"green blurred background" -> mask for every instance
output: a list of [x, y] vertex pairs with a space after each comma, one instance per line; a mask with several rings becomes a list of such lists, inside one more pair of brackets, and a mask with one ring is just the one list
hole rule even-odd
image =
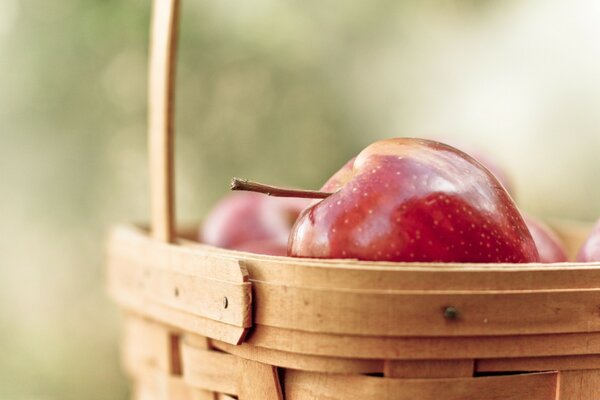
[[[183, 3], [177, 99], [177, 187], [179, 219], [198, 220], [227, 189], [228, 179], [233, 175], [314, 189], [350, 157], [371, 141], [392, 136], [427, 136], [470, 142], [496, 155], [514, 177], [520, 206], [538, 215], [592, 220], [600, 215], [600, 160], [600, 3], [595, 0], [433, 1], [375, 0], [371, 1], [189, 0]], [[118, 360], [119, 314], [104, 292], [103, 239], [112, 222], [148, 219], [148, 185], [146, 147], [146, 70], [150, 0], [0, 0], [0, 369], [0, 399], [125, 399], [129, 390]]]

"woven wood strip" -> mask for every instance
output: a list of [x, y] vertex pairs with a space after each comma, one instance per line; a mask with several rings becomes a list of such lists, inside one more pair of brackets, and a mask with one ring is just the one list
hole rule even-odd
[[554, 372], [546, 373], [474, 378], [430, 379], [402, 379], [382, 378], [354, 375], [344, 375], [324, 374], [287, 370], [285, 374], [285, 386], [286, 400], [311, 400], [315, 399], [340, 400], [386, 399], [403, 400], [463, 400], [467, 399], [488, 400], [556, 400], [557, 378], [558, 374]]
[[153, 240], [140, 230], [129, 228], [115, 228], [110, 236], [108, 252], [109, 288], [112, 295], [123, 307], [175, 327], [235, 344], [239, 343], [252, 323], [252, 292], [247, 273], [235, 260], [214, 258], [208, 259], [180, 246], [157, 242]]

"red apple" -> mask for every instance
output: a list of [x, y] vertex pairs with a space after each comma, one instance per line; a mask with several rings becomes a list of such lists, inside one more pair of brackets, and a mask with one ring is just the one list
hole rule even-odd
[[564, 262], [568, 261], [565, 247], [560, 238], [556, 235], [552, 229], [542, 222], [529, 215], [523, 213], [522, 214], [537, 247], [540, 258], [540, 262], [545, 263], [551, 263]]
[[576, 258], [576, 262], [600, 262], [600, 221], [599, 219], [593, 230], [584, 244], [579, 251]]
[[324, 186], [324, 191], [338, 190], [318, 203], [304, 210], [293, 227], [288, 248], [288, 255], [299, 257], [330, 258], [351, 258], [376, 261], [445, 262], [499, 262], [522, 263], [539, 261], [537, 249], [524, 221], [512, 199], [491, 172], [470, 156], [452, 147], [433, 141], [419, 139], [400, 138], [379, 141], [365, 148], [353, 162], [334, 175]]
[[200, 241], [212, 245], [225, 248], [280, 255], [285, 252], [291, 227], [302, 210], [307, 204], [307, 200], [290, 198], [271, 198], [258, 193], [244, 192], [230, 194], [219, 201], [207, 217], [200, 232]]
[[465, 142], [465, 141], [453, 138], [454, 139], [442, 139], [441, 142], [448, 144], [470, 155], [491, 171], [492, 173], [504, 187], [510, 195], [514, 197], [514, 186], [511, 178], [507, 171], [497, 159], [491, 154], [471, 143]]

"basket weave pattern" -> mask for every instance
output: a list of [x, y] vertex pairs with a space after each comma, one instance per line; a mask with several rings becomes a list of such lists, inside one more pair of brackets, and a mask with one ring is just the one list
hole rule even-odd
[[[134, 226], [117, 226], [111, 232], [108, 245], [109, 291], [124, 312], [123, 363], [134, 384], [135, 400], [198, 400], [202, 399], [279, 400], [340, 399], [463, 400], [600, 400], [600, 264], [510, 265], [416, 264], [368, 263], [345, 260], [309, 260], [257, 255], [220, 249], [185, 240], [186, 232], [175, 234], [173, 203], [173, 98], [178, 0], [154, 0], [150, 69], [150, 118], [149, 122], [152, 222], [150, 231]], [[565, 224], [558, 232], [573, 251], [583, 240], [587, 231]]]

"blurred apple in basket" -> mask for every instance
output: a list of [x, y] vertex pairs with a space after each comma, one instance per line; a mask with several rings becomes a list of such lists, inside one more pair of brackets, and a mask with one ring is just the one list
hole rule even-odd
[[581, 262], [600, 262], [600, 220], [598, 220], [591, 233], [586, 241], [577, 254], [576, 261]]
[[221, 199], [210, 212], [206, 218], [200, 232], [199, 238], [201, 242], [215, 246], [224, 248], [263, 254], [276, 255], [286, 255], [287, 246], [290, 230], [301, 211], [308, 203], [306, 199], [284, 198], [274, 198], [251, 192], [241, 192], [230, 194]]
[[551, 228], [541, 221], [529, 215], [524, 213], [523, 216], [526, 223], [533, 238], [539, 253], [541, 263], [551, 263], [564, 262], [568, 261], [566, 250], [564, 245], [560, 239]]

